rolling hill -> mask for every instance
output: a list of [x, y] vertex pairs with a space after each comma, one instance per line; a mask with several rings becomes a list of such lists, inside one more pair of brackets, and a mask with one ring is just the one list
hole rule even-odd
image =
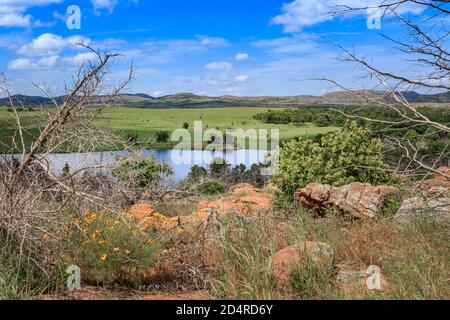
[[[217, 97], [201, 96], [190, 93], [181, 93], [159, 97], [157, 98], [143, 93], [133, 94], [122, 94], [117, 96], [115, 101], [117, 105], [127, 107], [157, 109], [170, 108], [210, 108], [233, 107], [293, 107], [309, 105], [314, 106], [339, 105], [358, 105], [371, 103], [361, 96], [360, 92], [345, 92], [339, 91], [319, 96], [304, 95], [279, 97], [275, 96], [260, 96], [256, 97], [250, 96], [245, 97], [229, 96], [221, 96]], [[450, 92], [439, 93], [435, 94], [422, 94], [412, 91], [402, 93], [410, 102], [421, 103], [450, 103]], [[52, 100], [47, 97], [16, 95], [12, 97], [15, 103], [29, 106], [46, 105], [53, 105]], [[364, 94], [369, 97], [379, 100], [389, 100], [383, 92], [375, 91], [365, 91]], [[9, 105], [8, 98], [0, 98], [0, 105]], [[54, 99], [59, 103], [63, 101], [65, 97], [61, 96]], [[98, 96], [98, 103], [101, 103], [102, 97]]]

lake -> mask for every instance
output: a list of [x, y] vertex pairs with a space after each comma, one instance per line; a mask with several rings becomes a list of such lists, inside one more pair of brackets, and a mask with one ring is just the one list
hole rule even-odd
[[[190, 150], [143, 150], [141, 152], [142, 156], [153, 156], [158, 163], [166, 163], [173, 169], [173, 175], [168, 179], [167, 183], [174, 185], [186, 178], [192, 166], [197, 165], [206, 168], [215, 157], [222, 158], [233, 167], [242, 164], [249, 168], [252, 164], [256, 164], [264, 161], [268, 152], [267, 150], [242, 150], [226, 151]], [[113, 152], [70, 153], [64, 154], [51, 154], [48, 158], [51, 170], [56, 173], [60, 173], [65, 164], [68, 163], [72, 171], [85, 166], [104, 165], [116, 162], [116, 155], [127, 156], [129, 153], [125, 151], [115, 151]], [[19, 155], [14, 156], [20, 159]]]

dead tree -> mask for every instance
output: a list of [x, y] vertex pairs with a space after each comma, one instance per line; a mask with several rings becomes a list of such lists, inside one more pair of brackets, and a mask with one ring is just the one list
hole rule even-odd
[[[449, 34], [445, 22], [450, 12], [450, 2], [446, 0], [379, 0], [378, 3], [373, 3], [369, 6], [356, 7], [348, 5], [337, 5], [335, 15], [359, 12], [365, 13], [369, 8], [378, 7], [381, 19], [395, 19], [407, 34], [399, 39], [384, 36], [396, 45], [412, 66], [422, 66], [422, 72], [413, 77], [384, 69], [374, 64], [356, 52], [335, 43], [344, 53], [342, 60], [357, 64], [366, 72], [368, 77], [376, 81], [376, 88], [385, 92], [385, 95], [374, 95], [364, 90], [353, 90], [329, 79], [322, 79], [331, 82], [342, 89], [363, 97], [370, 107], [377, 106], [388, 108], [398, 114], [398, 120], [394, 121], [360, 116], [345, 113], [341, 110], [335, 110], [352, 119], [361, 119], [389, 126], [408, 125], [412, 128], [417, 127], [426, 127], [426, 135], [437, 137], [444, 137], [445, 145], [441, 153], [432, 159], [421, 153], [421, 147], [414, 143], [407, 137], [395, 137], [386, 133], [385, 138], [392, 146], [401, 150], [405, 161], [396, 169], [406, 172], [422, 171], [440, 175], [450, 180], [448, 173], [437, 171], [438, 164], [443, 158], [449, 159], [449, 151], [448, 140], [450, 129], [448, 123], [432, 120], [424, 114], [414, 101], [404, 93], [408, 91], [436, 92], [450, 91], [450, 51], [448, 38]], [[423, 8], [426, 17], [420, 21], [400, 15], [400, 11], [404, 5], [415, 5]], [[448, 108], [448, 104], [440, 107]]]
[[93, 192], [79, 177], [84, 172], [90, 172], [101, 167], [86, 166], [61, 175], [52, 170], [48, 161], [48, 155], [59, 151], [84, 152], [95, 151], [98, 147], [113, 146], [120, 140], [115, 134], [97, 129], [93, 123], [103, 110], [114, 103], [114, 99], [133, 77], [133, 68], [131, 67], [128, 78], [110, 89], [105, 85], [111, 61], [119, 56], [115, 54], [103, 53], [87, 48], [96, 54], [96, 59], [85, 63], [80, 67], [70, 86], [66, 86], [66, 94], [58, 99], [53, 97], [48, 89], [40, 87], [53, 103], [53, 107], [42, 106], [35, 127], [23, 124], [22, 117], [16, 109], [17, 102], [13, 98], [4, 81], [0, 82], [0, 89], [7, 94], [12, 111], [14, 130], [7, 142], [2, 142], [4, 147], [8, 144], [10, 152], [2, 155], [0, 162], [0, 235], [3, 246], [13, 245], [18, 253], [45, 271], [45, 266], [55, 256], [59, 241], [56, 231], [61, 223], [62, 213], [75, 208], [69, 204], [80, 204], [88, 202], [93, 205], [104, 206], [105, 197], [98, 192]]

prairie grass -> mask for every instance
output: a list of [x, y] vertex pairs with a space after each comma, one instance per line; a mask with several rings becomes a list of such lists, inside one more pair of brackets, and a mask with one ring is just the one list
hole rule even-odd
[[[265, 218], [253, 222], [235, 221], [226, 227], [220, 250], [223, 256], [221, 272], [213, 287], [216, 298], [239, 299], [428, 299], [448, 299], [450, 284], [450, 234], [448, 225], [432, 219], [417, 219], [408, 224], [399, 224], [389, 218], [382, 220], [355, 220], [331, 212], [324, 218], [314, 218], [309, 216], [305, 210], [301, 209], [287, 224], [289, 227], [280, 233], [275, 232], [277, 221]], [[382, 290], [368, 290], [365, 286], [357, 285], [349, 292], [344, 292], [336, 280], [338, 269], [331, 270], [319, 268], [307, 260], [292, 269], [291, 287], [280, 290], [271, 278], [271, 258], [276, 251], [282, 248], [283, 241], [287, 245], [294, 244], [302, 240], [316, 241], [328, 243], [335, 251], [335, 266], [345, 266], [357, 271], [365, 271], [371, 264], [380, 267], [383, 278], [387, 281]]]

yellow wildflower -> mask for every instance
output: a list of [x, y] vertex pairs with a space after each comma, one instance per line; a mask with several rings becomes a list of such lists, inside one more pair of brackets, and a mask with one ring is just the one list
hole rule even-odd
[[112, 250], [115, 252], [117, 252], [121, 250], [119, 249], [121, 248], [117, 247]]
[[105, 254], [101, 256], [100, 258], [101, 259], [99, 260], [106, 261], [107, 257], [108, 257], [107, 254]]

